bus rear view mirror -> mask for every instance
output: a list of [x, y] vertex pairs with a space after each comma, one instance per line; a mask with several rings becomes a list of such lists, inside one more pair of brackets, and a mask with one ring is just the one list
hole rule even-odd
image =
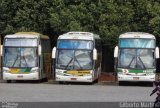
[[38, 47], [38, 55], [40, 56], [42, 53], [42, 48], [40, 44]]
[[97, 50], [95, 49], [93, 49], [93, 60], [97, 60]]
[[155, 49], [155, 58], [158, 59], [159, 57], [159, 48], [157, 46]]
[[56, 57], [56, 47], [54, 47], [52, 51], [52, 59], [55, 59]]
[[3, 56], [3, 45], [1, 45], [0, 48], [0, 56]]
[[118, 56], [118, 46], [116, 46], [114, 50], [114, 58], [117, 58]]

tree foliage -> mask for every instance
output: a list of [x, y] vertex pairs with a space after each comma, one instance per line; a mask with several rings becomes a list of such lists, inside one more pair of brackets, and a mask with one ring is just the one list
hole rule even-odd
[[0, 14], [1, 12], [0, 21], [0, 33], [3, 34], [14, 33], [20, 31], [34, 31], [42, 33], [46, 30], [48, 29], [49, 21], [49, 14], [48, 10], [49, 6], [50, 6], [48, 1], [44, 0], [8, 0], [1, 0], [0, 7]]
[[156, 0], [84, 0], [86, 1], [78, 0], [0, 0], [0, 34], [5, 35], [5, 34], [14, 33], [20, 31], [34, 31], [50, 35], [51, 39], [52, 39], [61, 34], [70, 31], [86, 31], [95, 33], [100, 35], [106, 44], [110, 46], [114, 46], [117, 42], [118, 37], [121, 33], [133, 31], [148, 32], [153, 34], [158, 37], [160, 33], [160, 2]]

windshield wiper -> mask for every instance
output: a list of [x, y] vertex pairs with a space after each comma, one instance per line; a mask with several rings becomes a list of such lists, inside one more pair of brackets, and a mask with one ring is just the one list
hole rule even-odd
[[22, 55], [24, 56], [22, 56], [28, 68], [28, 66], [27, 62], [24, 55], [24, 54]]
[[131, 61], [129, 65], [128, 64], [128, 68], [129, 68], [135, 58], [135, 56], [134, 56]]
[[[18, 54], [12, 66], [13, 68], [15, 64], [19, 57]], [[28, 67], [27, 61], [26, 60], [24, 56], [22, 56], [27, 66]]]
[[[142, 65], [143, 67], [142, 68], [146, 69], [146, 68], [140, 57], [137, 57]], [[129, 68], [133, 61], [136, 57], [134, 56], [131, 61], [129, 65], [128, 64], [128, 68]], [[140, 64], [137, 64], [139, 62], [136, 62], [136, 67], [136, 69], [139, 65], [140, 67]]]
[[140, 57], [138, 57], [144, 68], [145, 70], [146, 68]]
[[73, 58], [68, 62], [68, 63], [66, 67], [65, 68], [66, 70], [71, 62], [72, 62]]
[[75, 58], [75, 59], [80, 67], [80, 69], [83, 69], [76, 57]]
[[19, 57], [18, 53], [16, 57], [16, 58], [12, 66], [13, 67], [18, 59]]
[[66, 69], [67, 69], [69, 65], [72, 61], [74, 59], [76, 60], [74, 61], [78, 61], [77, 62], [80, 67], [80, 69], [83, 69], [76, 57], [74, 58], [73, 58], [70, 60], [65, 68]]

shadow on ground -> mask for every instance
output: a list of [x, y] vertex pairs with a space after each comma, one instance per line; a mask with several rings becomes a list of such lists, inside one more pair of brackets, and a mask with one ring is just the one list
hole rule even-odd
[[153, 86], [153, 82], [129, 82], [125, 81], [127, 82], [119, 82], [118, 85], [121, 86], [137, 86], [148, 87], [152, 87]]

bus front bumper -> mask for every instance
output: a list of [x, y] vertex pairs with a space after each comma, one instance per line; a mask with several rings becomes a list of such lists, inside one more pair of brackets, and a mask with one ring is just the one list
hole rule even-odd
[[69, 82], [93, 82], [94, 80], [92, 76], [77, 76], [79, 77], [73, 76], [66, 76], [56, 75], [56, 81], [60, 81]]
[[3, 80], [38, 80], [39, 78], [39, 73], [37, 72], [26, 74], [17, 74], [5, 73], [4, 71], [3, 76]]
[[120, 81], [134, 81], [132, 82], [137, 81], [146, 81], [151, 82], [155, 81], [155, 75], [143, 76], [137, 76], [139, 75], [135, 76], [129, 75], [124, 75], [118, 74], [118, 78], [117, 76], [119, 82]]

